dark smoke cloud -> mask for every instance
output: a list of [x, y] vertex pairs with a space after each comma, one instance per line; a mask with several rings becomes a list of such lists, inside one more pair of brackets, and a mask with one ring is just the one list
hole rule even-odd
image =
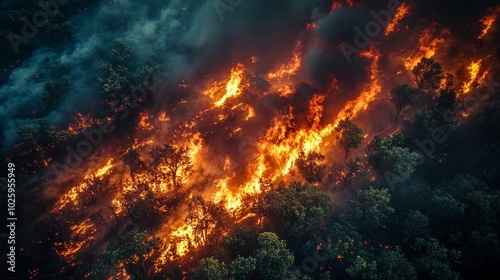
[[[332, 2], [327, 0], [304, 1], [297, 0], [257, 1], [244, 0], [232, 11], [224, 12], [224, 21], [220, 20], [214, 8], [213, 0], [201, 1], [185, 1], [177, 0], [166, 2], [125, 0], [118, 2], [104, 1], [90, 11], [75, 17], [70, 21], [78, 28], [74, 37], [76, 41], [65, 46], [60, 50], [40, 48], [19, 67], [14, 70], [9, 78], [0, 88], [0, 116], [3, 121], [2, 130], [2, 152], [7, 153], [18, 139], [16, 131], [21, 125], [34, 122], [38, 118], [46, 118], [50, 124], [67, 125], [69, 116], [76, 111], [91, 111], [100, 99], [100, 92], [95, 84], [98, 68], [113, 39], [117, 38], [131, 45], [141, 59], [154, 53], [158, 55], [162, 70], [169, 78], [164, 82], [174, 84], [185, 77], [191, 77], [195, 82], [216, 70], [226, 69], [240, 58], [254, 54], [261, 54], [263, 64], [271, 67], [289, 56], [297, 41], [312, 36], [318, 37], [311, 44], [305, 47], [305, 79], [312, 82], [314, 87], [324, 88], [334, 75], [348, 91], [367, 80], [367, 59], [358, 59], [349, 64], [338, 47], [339, 42], [352, 42], [355, 34], [353, 30], [355, 26], [363, 27], [370, 19], [370, 10], [379, 10], [385, 7], [388, 1], [354, 1], [365, 2], [352, 8], [345, 7], [328, 14]], [[414, 8], [407, 22], [427, 22], [438, 19], [459, 34], [465, 24], [476, 24], [487, 6], [492, 6], [495, 1], [484, 1], [472, 5], [467, 1], [425, 1], [413, 2]], [[35, 78], [46, 66], [48, 61], [53, 64], [66, 63], [71, 64], [71, 71], [67, 74], [74, 82], [65, 100], [56, 108], [41, 115], [33, 114], [40, 106], [45, 79]], [[305, 24], [316, 20], [319, 28], [308, 34], [304, 29]], [[169, 98], [160, 94], [159, 98]]]

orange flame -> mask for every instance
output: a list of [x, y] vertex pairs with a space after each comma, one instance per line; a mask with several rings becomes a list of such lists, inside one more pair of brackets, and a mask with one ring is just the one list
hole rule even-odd
[[[89, 186], [84, 182], [79, 185], [74, 187], [59, 200], [59, 206], [57, 210], [61, 210], [69, 204], [78, 205], [79, 203], [78, 198], [80, 194], [84, 192]], [[87, 174], [84, 178], [84, 180], [93, 178], [94, 176], [99, 178], [104, 176], [113, 166], [112, 162], [113, 160], [112, 158], [107, 161], [106, 165], [99, 169], [95, 173]]]
[[385, 31], [385, 35], [388, 35], [395, 31], [398, 24], [409, 12], [410, 6], [405, 3], [402, 3], [398, 8], [398, 10], [396, 14], [394, 16], [391, 21], [387, 26]]
[[344, 108], [339, 112], [334, 123], [334, 127], [337, 127], [340, 121], [344, 119], [351, 119], [357, 116], [359, 112], [367, 110], [370, 103], [374, 101], [377, 95], [381, 90], [382, 88], [378, 79], [379, 68], [378, 67], [378, 62], [380, 58], [379, 50], [372, 46], [372, 47], [369, 51], [361, 53], [360, 55], [373, 60], [370, 67], [371, 76], [370, 74], [370, 83], [365, 85], [364, 89], [360, 95], [356, 100], [348, 102]]
[[240, 87], [240, 84], [242, 81], [244, 69], [244, 65], [240, 63], [238, 63], [231, 71], [231, 76], [229, 80], [226, 85], [226, 92], [223, 97], [218, 100], [218, 101], [214, 103], [214, 106], [218, 107], [223, 106], [227, 99], [236, 97], [240, 95], [242, 91]]
[[471, 62], [467, 69], [469, 72], [469, 79], [463, 83], [461, 88], [462, 94], [466, 94], [470, 92], [478, 85], [483, 83], [486, 77], [489, 72], [489, 69], [485, 70], [481, 76], [479, 76], [479, 74], [483, 60], [484, 59], [479, 59], [479, 60]]
[[483, 29], [481, 33], [478, 37], [478, 39], [483, 39], [488, 33], [491, 29], [500, 11], [500, 7], [495, 8], [497, 9], [492, 9], [490, 8], [487, 13], [480, 21], [483, 25]]
[[[420, 45], [419, 49], [416, 54], [409, 57], [405, 62], [405, 68], [408, 70], [412, 70], [419, 63], [422, 58], [432, 58], [435, 54], [437, 50], [439, 44], [446, 42], [443, 38], [433, 38], [433, 34], [435, 33], [435, 26], [434, 26], [427, 29], [425, 29], [422, 35], [419, 40]], [[443, 30], [440, 36], [442, 37], [445, 35], [449, 34], [449, 30]]]

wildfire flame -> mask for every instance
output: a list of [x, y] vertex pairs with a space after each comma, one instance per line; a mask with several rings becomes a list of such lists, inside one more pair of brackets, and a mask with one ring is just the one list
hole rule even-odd
[[396, 28], [399, 23], [409, 12], [410, 6], [405, 3], [401, 3], [397, 10], [397, 12], [394, 16], [391, 21], [387, 26], [385, 32], [386, 36], [396, 31]]
[[483, 39], [488, 33], [491, 29], [496, 20], [497, 17], [500, 12], [500, 7], [495, 8], [497, 9], [489, 9], [488, 13], [479, 21], [483, 24], [483, 28], [481, 33], [478, 37], [478, 39]]
[[217, 101], [214, 104], [215, 107], [219, 107], [223, 105], [225, 103], [227, 99], [236, 97], [240, 95], [242, 91], [240, 87], [240, 85], [242, 81], [244, 70], [244, 65], [240, 63], [238, 63], [231, 71], [231, 76], [229, 80], [226, 85], [226, 93]]
[[449, 31], [445, 29], [441, 32], [439, 37], [434, 37], [435, 30], [435, 26], [430, 27], [424, 30], [422, 35], [419, 40], [420, 45], [417, 53], [409, 57], [405, 62], [405, 66], [407, 70], [412, 70], [419, 63], [422, 58], [431, 58], [435, 55], [439, 45], [445, 42], [444, 38], [444, 35], [448, 35]]
[[364, 88], [364, 89], [360, 95], [356, 100], [348, 102], [342, 110], [338, 114], [334, 123], [334, 127], [337, 127], [341, 120], [346, 119], [351, 119], [357, 116], [360, 112], [368, 109], [369, 104], [375, 100], [376, 96], [382, 89], [380, 82], [378, 78], [379, 73], [378, 62], [380, 58], [380, 54], [378, 50], [373, 45], [370, 50], [359, 55], [367, 58], [372, 59], [372, 63], [370, 67], [370, 81]]
[[[79, 185], [74, 187], [59, 200], [59, 206], [57, 210], [61, 210], [71, 203], [78, 206], [79, 202], [78, 196], [82, 193], [88, 188], [88, 185], [84, 182]], [[113, 160], [111, 157], [106, 164], [95, 172], [85, 176], [83, 182], [87, 179], [96, 178], [102, 178], [113, 166], [112, 162]]]

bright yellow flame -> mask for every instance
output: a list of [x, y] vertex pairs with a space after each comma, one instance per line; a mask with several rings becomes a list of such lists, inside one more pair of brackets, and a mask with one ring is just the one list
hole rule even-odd
[[240, 63], [238, 63], [231, 71], [231, 76], [229, 80], [226, 85], [226, 93], [221, 99], [214, 103], [214, 107], [219, 107], [223, 105], [226, 101], [227, 99], [236, 97], [240, 95], [242, 91], [240, 87], [241, 82], [242, 82], [244, 70], [244, 65]]
[[480, 74], [480, 70], [484, 59], [479, 59], [479, 60], [471, 62], [467, 69], [469, 73], [469, 78], [467, 81], [463, 82], [461, 89], [461, 94], [466, 94], [472, 91], [478, 85], [482, 84], [484, 81], [486, 77], [489, 72], [489, 69], [485, 70], [481, 76]]

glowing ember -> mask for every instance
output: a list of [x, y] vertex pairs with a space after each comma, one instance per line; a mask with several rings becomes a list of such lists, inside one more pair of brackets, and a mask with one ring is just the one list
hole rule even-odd
[[99, 124], [99, 120], [94, 118], [89, 115], [91, 114], [84, 115], [77, 111], [77, 115], [72, 117], [73, 123], [69, 125], [68, 130], [68, 132], [74, 135], [78, 134], [90, 128], [96, 124]]
[[308, 23], [306, 26], [306, 30], [308, 31], [316, 29], [317, 27], [315, 22], [311, 22], [313, 23]]
[[57, 252], [62, 256], [68, 260], [73, 260], [75, 254], [83, 248], [87, 246], [89, 242], [95, 238], [91, 235], [95, 234], [96, 230], [95, 226], [89, 218], [85, 220], [79, 224], [71, 227], [72, 233], [71, 240], [62, 244], [54, 244], [60, 246], [62, 245], [65, 249], [65, 250]]
[[140, 128], [144, 130], [152, 130], [154, 127], [148, 122], [149, 116], [148, 117], [147, 113], [142, 112], [140, 113], [140, 117], [139, 128]]

